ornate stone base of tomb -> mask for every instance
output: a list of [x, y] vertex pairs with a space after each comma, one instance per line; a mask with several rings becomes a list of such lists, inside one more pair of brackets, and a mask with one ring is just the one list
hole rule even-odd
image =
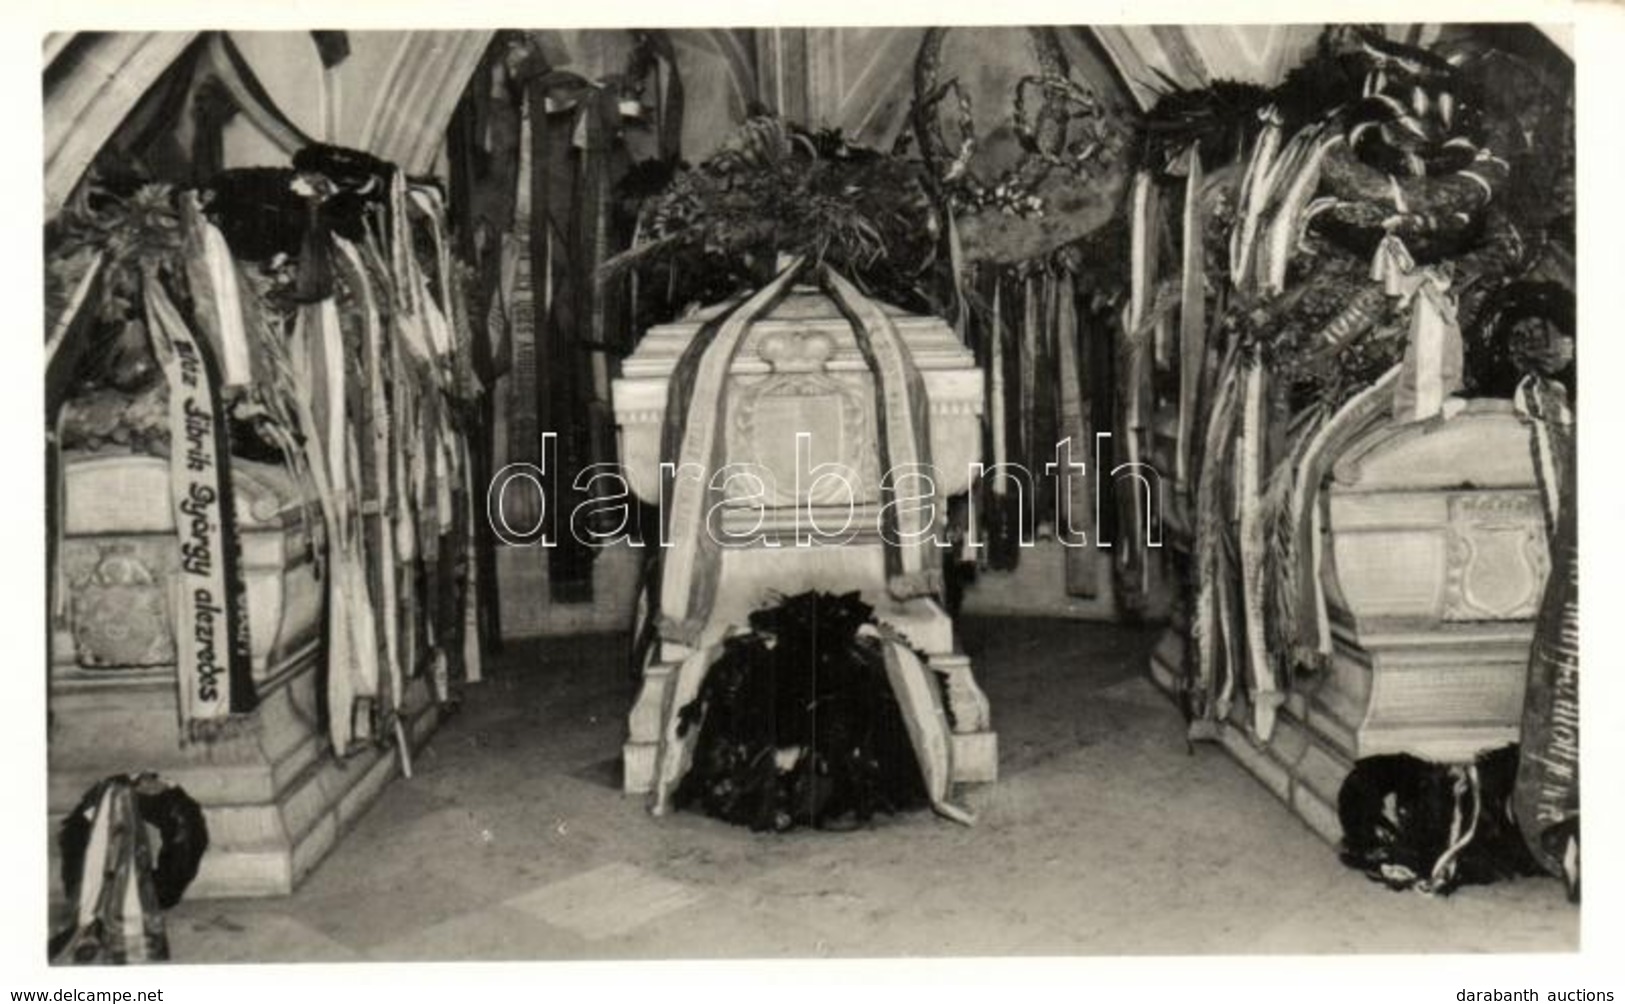
[[[233, 466], [258, 706], [244, 729], [210, 742], [182, 745], [168, 586], [177, 566], [167, 458], [140, 456], [69, 457], [65, 464], [67, 506], [60, 563], [67, 600], [66, 616], [55, 625], [50, 685], [48, 826], [53, 857], [57, 824], [92, 784], [113, 773], [151, 770], [184, 789], [203, 806], [211, 840], [188, 898], [287, 895], [374, 800], [399, 767], [393, 743], [336, 761], [317, 718], [322, 600], [306, 519], [319, 519], [282, 469], [238, 460]], [[438, 710], [421, 676], [407, 689], [406, 729], [413, 746], [425, 741], [438, 721]], [[53, 861], [52, 896], [62, 895]]]
[[[1295, 679], [1269, 744], [1257, 745], [1248, 734], [1251, 711], [1239, 697], [1220, 739], [1228, 750], [1318, 832], [1335, 843], [1341, 835], [1336, 812], [1338, 790], [1356, 759], [1401, 751], [1437, 762], [1468, 762], [1480, 751], [1517, 741], [1534, 620], [1550, 565], [1528, 429], [1505, 401], [1477, 400], [1449, 420], [1377, 428], [1356, 440], [1337, 462], [1325, 491], [1326, 539], [1321, 577], [1326, 591], [1333, 649], [1329, 670]], [[1152, 658], [1152, 678], [1174, 696], [1184, 671], [1184, 639], [1170, 631], [1161, 638]]]
[[[749, 613], [780, 597], [811, 589], [842, 593], [858, 590], [880, 619], [903, 634], [945, 681], [952, 736], [953, 781], [990, 782], [997, 775], [997, 744], [987, 701], [975, 680], [970, 661], [957, 647], [952, 619], [932, 596], [898, 600], [889, 595], [880, 523], [879, 462], [874, 379], [850, 325], [829, 297], [813, 286], [795, 286], [771, 312], [752, 325], [730, 367], [723, 419], [728, 462], [754, 465], [770, 482], [751, 504], [730, 505], [722, 514], [723, 527], [762, 536], [762, 544], [721, 548], [717, 591], [698, 646], [703, 649], [746, 624]], [[982, 379], [971, 354], [943, 321], [886, 309], [922, 378], [929, 411], [931, 460], [938, 504], [968, 489], [981, 442]], [[668, 386], [680, 358], [701, 326], [723, 308], [712, 308], [687, 321], [650, 329], [614, 385], [614, 406], [622, 431], [622, 458], [633, 489], [644, 500], [658, 505], [660, 449]], [[656, 645], [642, 669], [642, 687], [629, 715], [623, 786], [628, 793], [648, 792], [654, 786], [665, 726], [674, 712], [676, 672], [695, 650], [665, 641]], [[846, 471], [855, 487], [854, 498], [834, 497], [809, 474], [830, 467]], [[814, 525], [826, 535], [809, 546], [796, 546], [799, 508], [802, 531]], [[807, 452], [798, 481], [797, 433], [807, 433]]]

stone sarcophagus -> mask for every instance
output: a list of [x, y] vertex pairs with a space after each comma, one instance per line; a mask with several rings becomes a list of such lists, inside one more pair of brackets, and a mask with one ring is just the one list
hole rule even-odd
[[[1343, 781], [1360, 757], [1402, 752], [1438, 762], [1468, 762], [1479, 752], [1518, 740], [1534, 621], [1550, 566], [1542, 500], [1533, 464], [1530, 429], [1504, 400], [1470, 400], [1450, 418], [1404, 424], [1381, 421], [1340, 449], [1320, 497], [1324, 516], [1320, 568], [1331, 646], [1329, 666], [1296, 675], [1268, 744], [1247, 737], [1246, 716], [1239, 701], [1219, 741], [1316, 832], [1335, 845], [1343, 836], [1337, 805]], [[1152, 678], [1174, 696], [1185, 673], [1185, 639], [1170, 631], [1153, 655]]]
[[[69, 603], [63, 637], [54, 649], [59, 679], [127, 680], [173, 664], [175, 653], [167, 590], [177, 566], [168, 460], [150, 455], [69, 456], [64, 464], [67, 507], [61, 563]], [[310, 510], [285, 470], [240, 459], [233, 466], [246, 598], [249, 610], [252, 663], [256, 684], [268, 681], [311, 657], [319, 641], [322, 601], [310, 528], [318, 513]]]
[[1533, 624], [1550, 566], [1542, 501], [1533, 464], [1529, 429], [1506, 401], [1476, 400], [1447, 421], [1381, 427], [1355, 442], [1337, 461], [1327, 492], [1327, 548], [1322, 572], [1334, 645], [1330, 676], [1314, 693], [1307, 709], [1311, 726], [1349, 758], [1401, 751], [1440, 761], [1465, 761], [1484, 748], [1517, 741]]
[[[878, 616], [928, 656], [929, 668], [944, 678], [952, 728], [953, 781], [990, 781], [996, 774], [996, 742], [985, 700], [955, 639], [953, 623], [936, 596], [897, 599], [888, 589], [885, 541], [882, 537], [882, 419], [877, 414], [875, 375], [850, 322], [819, 287], [797, 285], [745, 332], [726, 374], [727, 390], [719, 399], [722, 460], [741, 476], [725, 479], [714, 528], [731, 543], [719, 549], [715, 591], [696, 645], [714, 644], [775, 598], [811, 589], [840, 593], [859, 591]], [[925, 401], [910, 402], [929, 414], [930, 503], [945, 508], [948, 497], [968, 490], [980, 458], [982, 379], [971, 354], [943, 321], [884, 308], [918, 373]], [[652, 328], [624, 364], [613, 391], [624, 471], [633, 491], [648, 504], [662, 506], [662, 443], [668, 393], [680, 360], [702, 326], [726, 308], [716, 306], [685, 321]], [[641, 690], [629, 717], [629, 737], [624, 749], [624, 790], [645, 793], [654, 785], [664, 720], [672, 713], [674, 674], [695, 646], [660, 640], [645, 661]]]
[[[257, 705], [246, 728], [207, 742], [181, 743], [172, 613], [178, 557], [167, 457], [76, 454], [64, 456], [65, 506], [57, 572], [63, 593], [62, 614], [54, 620], [50, 674], [49, 803], [52, 849], [56, 824], [92, 784], [111, 774], [151, 770], [184, 788], [204, 809], [211, 842], [189, 898], [286, 894], [317, 863], [390, 779], [397, 767], [394, 754], [383, 748], [335, 761], [319, 718], [324, 591], [311, 530], [321, 519], [315, 504], [282, 467], [236, 459], [232, 469]], [[425, 738], [438, 715], [421, 679], [406, 694], [412, 741]]]

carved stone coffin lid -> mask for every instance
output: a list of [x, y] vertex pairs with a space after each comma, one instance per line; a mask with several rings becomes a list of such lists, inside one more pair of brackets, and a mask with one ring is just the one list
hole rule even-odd
[[1356, 440], [1335, 463], [1329, 491], [1333, 494], [1454, 489], [1528, 489], [1536, 485], [1529, 426], [1515, 414], [1510, 400], [1476, 399], [1468, 401], [1463, 411], [1452, 418], [1399, 425], [1385, 424]]
[[[864, 372], [867, 368], [850, 327], [831, 300], [814, 286], [796, 286], [771, 313], [754, 324], [745, 347], [738, 354], [730, 372], [735, 375], [769, 374], [771, 367], [751, 346], [775, 333], [801, 335], [819, 333], [829, 335], [835, 348], [823, 368], [832, 374], [844, 371]], [[665, 382], [698, 329], [732, 304], [724, 303], [704, 308], [686, 320], [651, 328], [622, 367], [623, 378], [614, 382], [614, 402], [617, 413], [652, 407], [663, 409]], [[962, 344], [951, 328], [939, 318], [909, 314], [882, 304], [908, 346], [914, 362], [926, 379], [928, 393], [934, 400], [942, 395], [970, 397], [980, 401], [980, 375], [970, 350]]]
[[[146, 455], [69, 454], [64, 457], [66, 508], [64, 530], [69, 536], [110, 533], [169, 533], [174, 531], [169, 458]], [[298, 485], [281, 467], [236, 458], [232, 463], [235, 507], [240, 527], [244, 532], [286, 528], [300, 523], [305, 500]]]
[[1549, 569], [1542, 504], [1532, 457], [1531, 430], [1504, 399], [1469, 401], [1463, 411], [1448, 419], [1397, 425], [1386, 422], [1355, 439], [1334, 466], [1328, 493], [1329, 560], [1322, 569], [1333, 620], [1349, 623], [1368, 647], [1378, 638], [1429, 637], [1444, 645], [1443, 626], [1478, 625], [1529, 621], [1537, 609]]
[[[732, 362], [728, 378], [741, 386], [763, 387], [770, 378], [804, 375], [856, 388], [869, 370], [850, 324], [830, 298], [815, 286], [795, 286], [776, 308], [751, 326]], [[964, 491], [969, 483], [968, 465], [980, 456], [979, 417], [983, 410], [982, 377], [973, 354], [943, 320], [885, 307], [921, 375], [931, 415], [931, 448], [939, 492], [945, 496]], [[624, 375], [612, 387], [615, 416], [623, 431], [621, 446], [624, 469], [634, 491], [648, 502], [656, 498], [661, 426], [666, 406], [668, 382], [683, 353], [702, 326], [731, 305], [727, 303], [707, 307], [681, 322], [652, 327], [622, 367]]]

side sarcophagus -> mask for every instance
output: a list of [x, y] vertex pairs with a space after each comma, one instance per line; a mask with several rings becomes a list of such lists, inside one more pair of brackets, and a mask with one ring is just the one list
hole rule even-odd
[[[179, 565], [167, 458], [131, 455], [69, 455], [64, 462], [66, 497], [60, 566], [67, 607], [54, 649], [53, 676], [63, 683], [130, 680], [158, 673], [172, 679], [175, 654], [171, 614], [172, 582]], [[241, 549], [241, 565], [248, 609], [253, 673], [258, 683], [313, 655], [321, 629], [322, 591], [317, 574], [311, 528], [320, 515], [288, 473], [277, 467], [238, 459], [232, 464]]]
[[[314, 500], [282, 468], [235, 459], [232, 468], [257, 704], [246, 726], [207, 742], [181, 742], [171, 604], [179, 557], [170, 498], [169, 460], [162, 456], [68, 454], [64, 459], [65, 501], [58, 570], [63, 595], [62, 614], [53, 624], [48, 762], [50, 847], [55, 848], [55, 826], [92, 784], [111, 774], [150, 770], [185, 789], [204, 809], [211, 843], [188, 897], [287, 895], [394, 776], [396, 758], [387, 748], [368, 749], [340, 761], [332, 757], [321, 718], [324, 592], [311, 530], [322, 518]], [[411, 680], [404, 702], [408, 733], [414, 744], [426, 737], [438, 718], [422, 677]]]
[[1446, 421], [1380, 428], [1353, 444], [1336, 463], [1327, 493], [1327, 554], [1323, 568], [1334, 646], [1330, 677], [1316, 692], [1310, 706], [1311, 721], [1350, 758], [1401, 751], [1438, 760], [1463, 761], [1485, 748], [1517, 740], [1533, 623], [1550, 569], [1543, 504], [1534, 469], [1530, 432], [1505, 401], [1480, 400]]

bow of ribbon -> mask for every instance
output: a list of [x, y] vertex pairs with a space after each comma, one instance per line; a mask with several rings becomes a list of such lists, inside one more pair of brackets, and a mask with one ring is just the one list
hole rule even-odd
[[1446, 401], [1463, 386], [1463, 344], [1448, 275], [1433, 266], [1419, 267], [1400, 238], [1389, 234], [1378, 244], [1369, 276], [1382, 285], [1385, 292], [1411, 308], [1410, 331], [1394, 402], [1394, 420], [1401, 422], [1421, 421], [1451, 411]]

